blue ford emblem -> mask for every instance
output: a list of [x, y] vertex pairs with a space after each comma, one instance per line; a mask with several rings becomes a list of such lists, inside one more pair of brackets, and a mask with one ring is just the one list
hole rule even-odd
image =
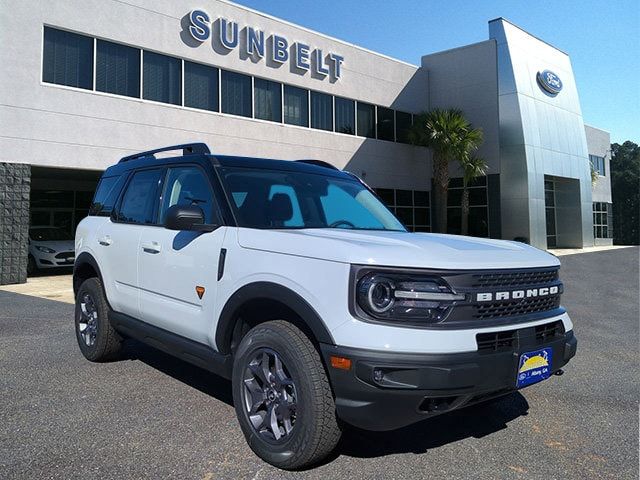
[[558, 94], [562, 89], [563, 85], [561, 79], [553, 72], [549, 70], [545, 70], [537, 73], [537, 80], [542, 89], [553, 95]]

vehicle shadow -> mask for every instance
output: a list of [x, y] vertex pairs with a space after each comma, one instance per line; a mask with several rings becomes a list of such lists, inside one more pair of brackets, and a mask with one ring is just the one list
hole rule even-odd
[[341, 455], [362, 458], [377, 457], [401, 453], [413, 453], [420, 454], [432, 449], [467, 438], [481, 438], [507, 428], [507, 424], [515, 419], [528, 414], [529, 404], [521, 393], [515, 392], [504, 397], [424, 420], [416, 424], [389, 432], [372, 432], [351, 428], [345, 429], [341, 440], [334, 454], [334, 458]]
[[154, 348], [132, 339], [126, 339], [124, 346], [124, 360], [138, 360], [159, 371], [228, 405], [233, 406], [231, 382], [215, 374], [188, 363]]
[[[390, 432], [376, 432], [366, 431], [347, 426], [336, 450], [322, 464], [330, 463], [341, 455], [360, 458], [370, 458], [402, 453], [424, 453], [429, 450], [468, 438], [481, 438], [507, 428], [509, 422], [528, 414], [529, 404], [521, 392], [515, 392], [504, 397], [431, 418], [410, 426]], [[125, 342], [125, 359], [141, 361], [173, 378], [233, 407], [231, 384], [228, 380], [136, 341], [130, 339]]]

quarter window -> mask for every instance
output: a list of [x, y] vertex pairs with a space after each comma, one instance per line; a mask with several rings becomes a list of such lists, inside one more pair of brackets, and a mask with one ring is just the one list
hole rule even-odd
[[146, 51], [143, 52], [143, 98], [150, 100], [177, 105], [181, 104], [181, 60], [175, 58]]
[[47, 27], [44, 27], [43, 69], [43, 81], [50, 83], [75, 87], [92, 90], [93, 86], [93, 38], [78, 34]]
[[161, 176], [161, 169], [154, 169], [152, 170], [145, 170], [136, 172], [129, 183], [123, 196], [120, 208], [116, 219], [121, 222], [140, 224], [154, 224], [154, 206], [156, 202], [158, 194], [158, 188]]
[[96, 51], [96, 90], [109, 93], [138, 98], [140, 97], [140, 50], [135, 48], [101, 40], [97, 40]]
[[168, 172], [161, 203], [160, 216], [160, 223], [164, 224], [166, 212], [170, 207], [175, 205], [192, 206], [198, 206], [204, 211], [205, 223], [213, 223], [213, 196], [208, 179], [199, 168], [189, 166], [172, 168]]

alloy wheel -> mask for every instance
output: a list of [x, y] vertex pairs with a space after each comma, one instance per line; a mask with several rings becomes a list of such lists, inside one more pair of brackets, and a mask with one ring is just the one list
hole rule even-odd
[[79, 334], [87, 346], [92, 346], [95, 344], [98, 328], [98, 312], [94, 301], [90, 294], [84, 293], [80, 301], [80, 317], [78, 323], [78, 328]]

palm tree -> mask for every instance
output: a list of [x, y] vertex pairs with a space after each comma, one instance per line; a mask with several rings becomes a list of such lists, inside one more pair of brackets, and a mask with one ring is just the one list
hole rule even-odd
[[486, 175], [488, 170], [488, 166], [486, 162], [483, 158], [471, 155], [467, 155], [460, 159], [460, 165], [463, 171], [463, 185], [461, 223], [461, 235], [468, 235], [469, 205], [469, 193], [468, 186], [475, 178]]
[[469, 156], [482, 142], [482, 130], [474, 128], [459, 109], [435, 109], [428, 112], [424, 112], [418, 115], [409, 134], [410, 141], [414, 144], [429, 147], [433, 152], [434, 199], [436, 218], [436, 232], [447, 233], [447, 199], [449, 179], [449, 161]]

